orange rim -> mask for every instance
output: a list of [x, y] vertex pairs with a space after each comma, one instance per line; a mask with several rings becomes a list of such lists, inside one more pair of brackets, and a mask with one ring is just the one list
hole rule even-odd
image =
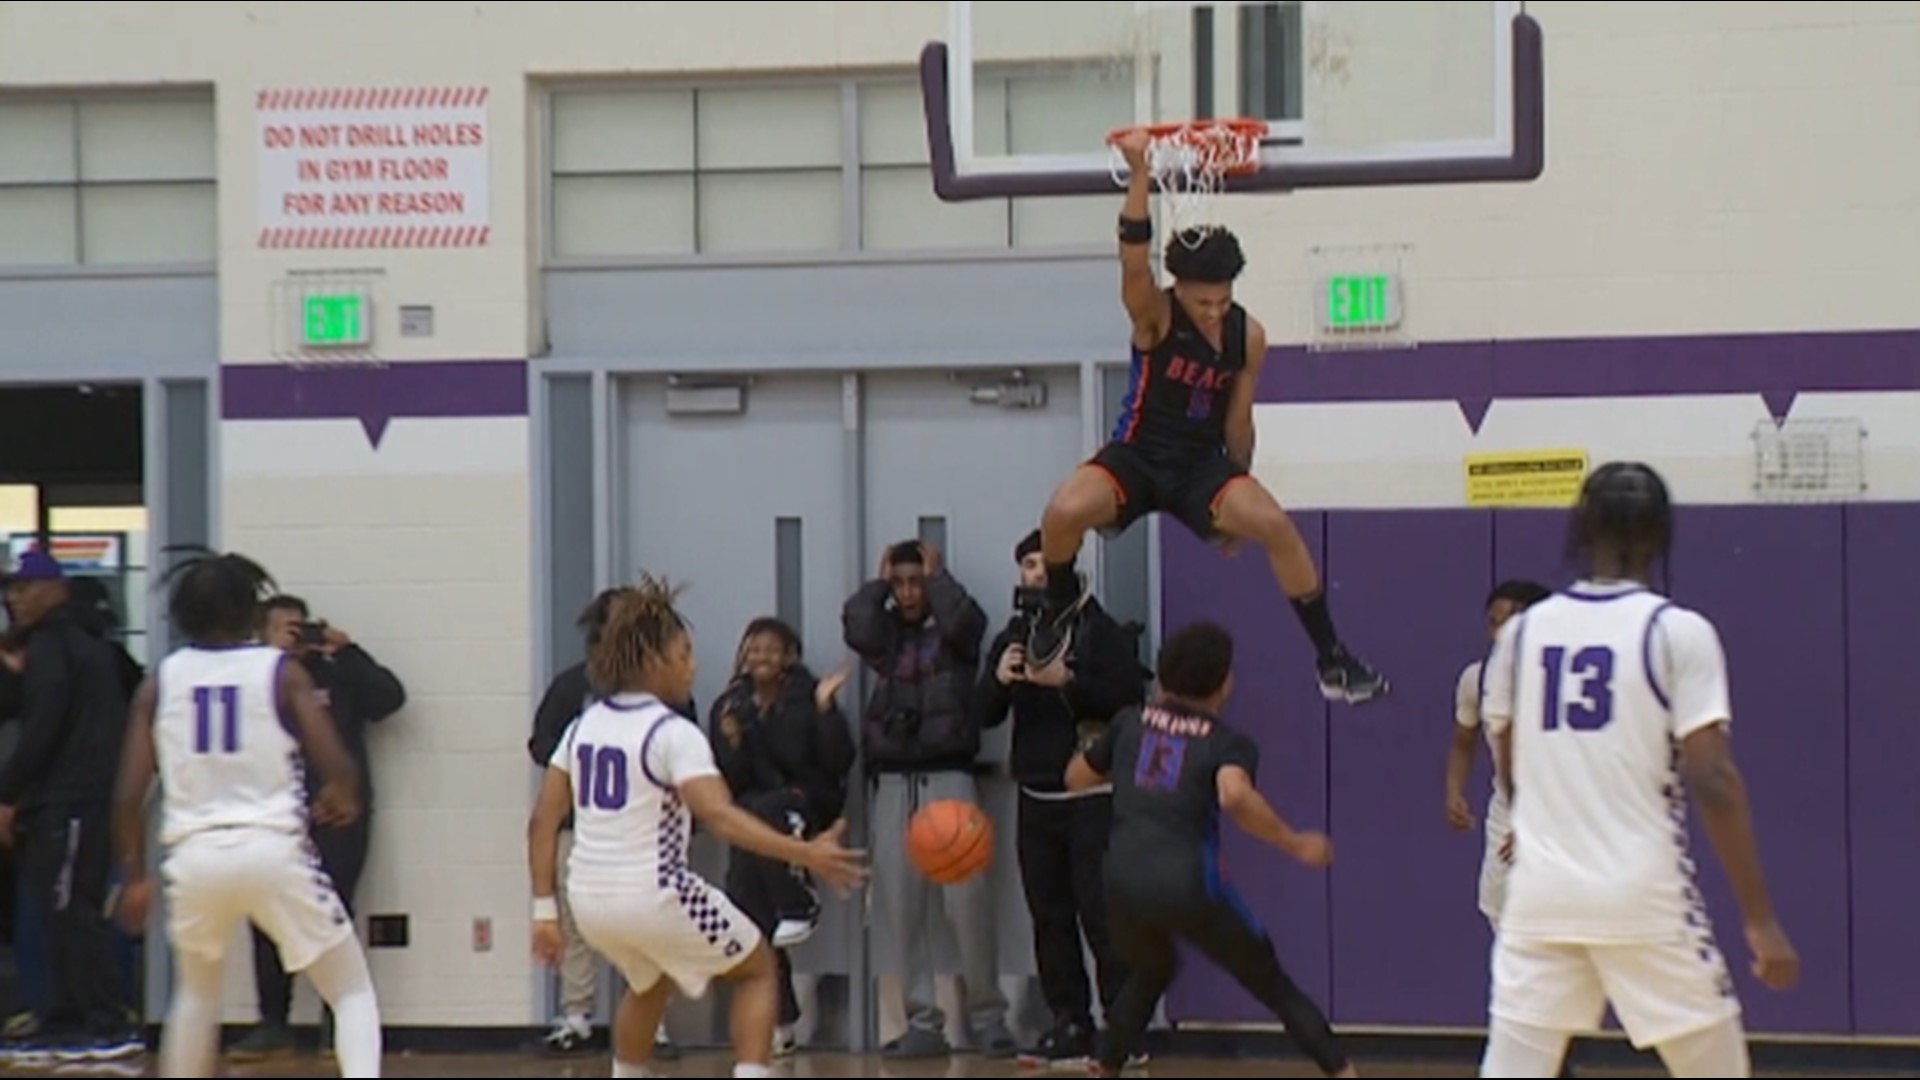
[[1266, 122], [1245, 118], [1225, 118], [1121, 127], [1110, 131], [1107, 141], [1111, 146], [1130, 133], [1145, 132], [1153, 142], [1171, 142], [1201, 151], [1222, 162], [1220, 172], [1225, 175], [1247, 175], [1258, 171], [1258, 146], [1270, 129]]

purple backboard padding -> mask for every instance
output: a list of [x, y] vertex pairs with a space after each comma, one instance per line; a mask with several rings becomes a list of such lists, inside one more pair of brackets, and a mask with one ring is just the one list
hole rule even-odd
[[[1169, 629], [1206, 618], [1223, 624], [1236, 638], [1235, 691], [1225, 719], [1253, 737], [1261, 751], [1258, 787], [1285, 819], [1299, 829], [1323, 829], [1327, 821], [1327, 706], [1317, 690], [1311, 645], [1257, 548], [1230, 559], [1170, 521], [1160, 527], [1168, 572], [1163, 578], [1163, 620]], [[1330, 986], [1329, 885], [1328, 873], [1304, 868], [1273, 849], [1250, 840], [1229, 824], [1223, 828], [1226, 873], [1272, 936], [1284, 968], [1306, 993], [1326, 1008]], [[1235, 982], [1194, 953], [1183, 949], [1181, 969], [1165, 1000], [1168, 1018], [1175, 1021], [1270, 1022], [1274, 1019]], [[1294, 520], [1318, 560], [1324, 543], [1322, 515], [1306, 513]]]
[[[1217, 618], [1242, 638], [1234, 718], [1254, 729], [1268, 756], [1263, 786], [1297, 824], [1313, 826], [1312, 806], [1325, 806], [1337, 860], [1325, 883], [1239, 841], [1230, 846], [1232, 868], [1281, 945], [1283, 960], [1340, 1023], [1474, 1027], [1484, 1023], [1488, 936], [1474, 904], [1480, 838], [1448, 831], [1441, 812], [1452, 685], [1460, 667], [1486, 647], [1482, 601], [1493, 581], [1519, 575], [1562, 586], [1572, 571], [1562, 555], [1566, 517], [1562, 512], [1419, 510], [1303, 514], [1310, 541], [1324, 537], [1323, 567], [1342, 634], [1395, 680], [1393, 697], [1363, 709], [1321, 706], [1314, 693], [1304, 637], [1258, 556], [1230, 561], [1171, 526], [1163, 530], [1166, 625]], [[1920, 576], [1911, 572], [1920, 505], [1839, 508], [1697, 507], [1679, 513], [1671, 595], [1715, 620], [1727, 648], [1735, 710], [1735, 753], [1750, 785], [1759, 836], [1777, 906], [1804, 959], [1803, 983], [1787, 995], [1768, 992], [1751, 978], [1740, 922], [1717, 859], [1695, 826], [1694, 852], [1716, 930], [1756, 1031], [1784, 1034], [1920, 1034], [1920, 943], [1906, 930], [1920, 886], [1920, 793], [1909, 780], [1920, 757], [1920, 670], [1905, 657], [1920, 634]], [[1169, 997], [1170, 1017], [1195, 1021], [1265, 1020], [1257, 1006], [1210, 967], [1191, 961]], [[1477, 806], [1484, 800], [1485, 764], [1470, 789]]]

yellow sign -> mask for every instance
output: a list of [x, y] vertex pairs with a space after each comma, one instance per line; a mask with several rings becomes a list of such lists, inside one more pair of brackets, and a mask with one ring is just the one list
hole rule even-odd
[[1588, 471], [1588, 456], [1585, 451], [1566, 449], [1471, 455], [1465, 459], [1466, 503], [1471, 507], [1566, 508], [1575, 504]]

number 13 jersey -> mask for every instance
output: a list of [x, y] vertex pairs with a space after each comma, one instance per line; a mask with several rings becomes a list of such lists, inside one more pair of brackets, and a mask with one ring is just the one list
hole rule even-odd
[[1487, 662], [1483, 717], [1491, 733], [1512, 732], [1514, 862], [1499, 923], [1502, 935], [1558, 942], [1593, 944], [1669, 941], [1698, 931], [1706, 922], [1689, 849], [1687, 799], [1681, 775], [1680, 743], [1698, 730], [1731, 720], [1726, 665], [1718, 632], [1705, 617], [1637, 584], [1582, 582], [1507, 621]]

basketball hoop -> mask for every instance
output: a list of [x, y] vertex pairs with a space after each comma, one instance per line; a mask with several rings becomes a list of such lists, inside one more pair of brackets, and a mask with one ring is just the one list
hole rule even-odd
[[1176, 235], [1195, 230], [1196, 236], [1188, 244], [1196, 246], [1211, 226], [1206, 220], [1214, 199], [1224, 190], [1226, 177], [1248, 175], [1259, 171], [1259, 148], [1269, 129], [1267, 122], [1234, 117], [1121, 128], [1110, 133], [1108, 141], [1112, 154], [1112, 176], [1117, 187], [1126, 185], [1129, 170], [1117, 143], [1130, 133], [1143, 132], [1148, 136], [1147, 159], [1152, 181], [1166, 208]]

